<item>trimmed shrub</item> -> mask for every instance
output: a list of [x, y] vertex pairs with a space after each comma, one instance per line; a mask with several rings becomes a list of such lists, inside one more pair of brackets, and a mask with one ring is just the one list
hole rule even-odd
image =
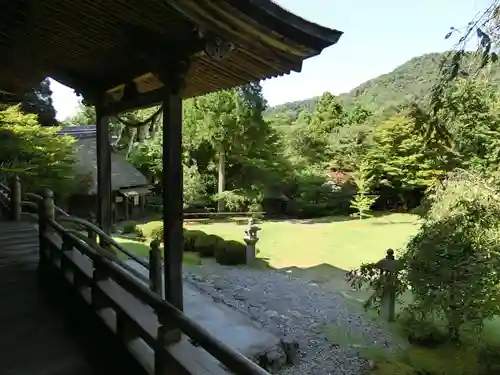
[[224, 241], [221, 237], [214, 235], [203, 235], [195, 237], [194, 245], [195, 251], [199, 253], [200, 257], [210, 257], [214, 256], [216, 249], [222, 245]]
[[137, 240], [143, 242], [147, 241], [143, 231], [140, 227], [136, 226], [135, 231], [134, 229], [134, 233], [137, 237]]
[[124, 223], [122, 229], [124, 234], [131, 234], [136, 232], [137, 224], [137, 223], [133, 221], [129, 221]]
[[[183, 227], [184, 243], [184, 251], [197, 251], [196, 246], [196, 242], [198, 238], [202, 237], [207, 236], [203, 231], [195, 230], [190, 230]], [[164, 233], [163, 226], [160, 226], [152, 231], [151, 236], [152, 239], [163, 243]], [[203, 247], [203, 241], [202, 244]]]
[[196, 239], [203, 236], [207, 236], [205, 232], [197, 230], [192, 230], [184, 229], [184, 251], [192, 251], [190, 252], [196, 251], [195, 246]]
[[230, 241], [225, 241], [218, 246], [215, 252], [215, 258], [218, 263], [222, 265], [234, 265], [245, 264], [246, 258], [246, 247], [243, 243], [236, 241], [232, 240]]
[[153, 240], [159, 241], [161, 243], [163, 242], [164, 234], [163, 225], [161, 225], [161, 226], [155, 229], [151, 232], [151, 236]]

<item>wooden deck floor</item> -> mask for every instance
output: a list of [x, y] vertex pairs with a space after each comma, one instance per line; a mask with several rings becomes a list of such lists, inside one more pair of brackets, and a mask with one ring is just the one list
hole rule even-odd
[[144, 371], [125, 350], [122, 350], [114, 338], [94, 314], [76, 300], [69, 298], [63, 300], [61, 290], [40, 282], [40, 278], [37, 271], [38, 253], [38, 237], [36, 227], [26, 221], [17, 223], [0, 221], [0, 375], [144, 375]]

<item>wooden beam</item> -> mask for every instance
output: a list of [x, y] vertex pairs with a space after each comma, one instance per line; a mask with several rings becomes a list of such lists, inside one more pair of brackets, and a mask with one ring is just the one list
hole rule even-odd
[[129, 37], [131, 55], [126, 61], [126, 66], [119, 68], [115, 68], [112, 73], [105, 78], [101, 84], [100, 90], [105, 91], [120, 85], [129, 83], [135, 78], [147, 73], [160, 70], [164, 67], [174, 64], [180, 59], [182, 59], [186, 56], [191, 56], [204, 50], [205, 48], [205, 42], [195, 30], [177, 37], [175, 40], [166, 40], [160, 39], [154, 34], [150, 34], [146, 32], [138, 32]]
[[110, 234], [110, 232], [112, 221], [112, 194], [111, 179], [112, 175], [111, 166], [111, 147], [109, 139], [109, 119], [104, 113], [102, 105], [96, 105], [96, 121], [97, 133], [96, 135], [97, 151], [97, 217], [99, 226], [104, 232]]
[[107, 104], [104, 108], [106, 115], [111, 116], [130, 111], [149, 107], [160, 104], [164, 101], [165, 97], [165, 89], [163, 86], [162, 88], [142, 94], [138, 93], [133, 94], [129, 95], [125, 95], [120, 101], [121, 102]]
[[163, 103], [163, 159], [162, 188], [164, 239], [164, 267], [165, 299], [181, 310], [183, 309], [182, 265], [184, 241], [183, 234], [183, 188], [182, 155], [181, 149], [182, 143], [182, 90], [187, 67], [180, 62], [168, 68], [168, 75], [164, 77], [163, 81], [166, 85], [165, 96]]

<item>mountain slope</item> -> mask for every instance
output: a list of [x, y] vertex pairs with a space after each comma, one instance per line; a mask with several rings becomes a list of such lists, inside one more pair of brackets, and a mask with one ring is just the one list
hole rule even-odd
[[[349, 92], [338, 96], [339, 100], [347, 107], [359, 104], [370, 110], [377, 116], [382, 116], [386, 113], [393, 113], [397, 107], [411, 101], [423, 101], [436, 81], [439, 65], [444, 53], [432, 53], [413, 58], [389, 73], [377, 77], [362, 84]], [[314, 109], [317, 98], [311, 98], [305, 100], [282, 104], [269, 109], [265, 114], [270, 118], [285, 116], [293, 121], [297, 118], [301, 111], [305, 109]], [[500, 82], [500, 70], [498, 66], [493, 66], [490, 73], [492, 82]]]

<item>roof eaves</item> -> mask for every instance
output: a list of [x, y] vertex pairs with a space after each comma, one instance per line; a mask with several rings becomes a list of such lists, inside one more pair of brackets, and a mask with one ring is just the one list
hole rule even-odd
[[241, 43], [245, 48], [254, 46], [258, 49], [266, 48], [269, 52], [280, 53], [282, 59], [301, 60], [293, 68], [300, 66], [303, 59], [319, 54], [323, 49], [336, 43], [342, 34], [340, 31], [327, 28], [306, 20], [288, 11], [270, 0], [245, 0], [218, 2], [211, 0], [167, 0], [168, 3], [186, 17], [195, 23], [211, 31], [220, 33], [220, 35], [237, 44]]
[[270, 14], [278, 20], [285, 22], [301, 31], [324, 41], [329, 45], [337, 43], [343, 32], [338, 30], [329, 28], [303, 18], [281, 6], [272, 0], [246, 0], [249, 2], [260, 8], [260, 10]]

